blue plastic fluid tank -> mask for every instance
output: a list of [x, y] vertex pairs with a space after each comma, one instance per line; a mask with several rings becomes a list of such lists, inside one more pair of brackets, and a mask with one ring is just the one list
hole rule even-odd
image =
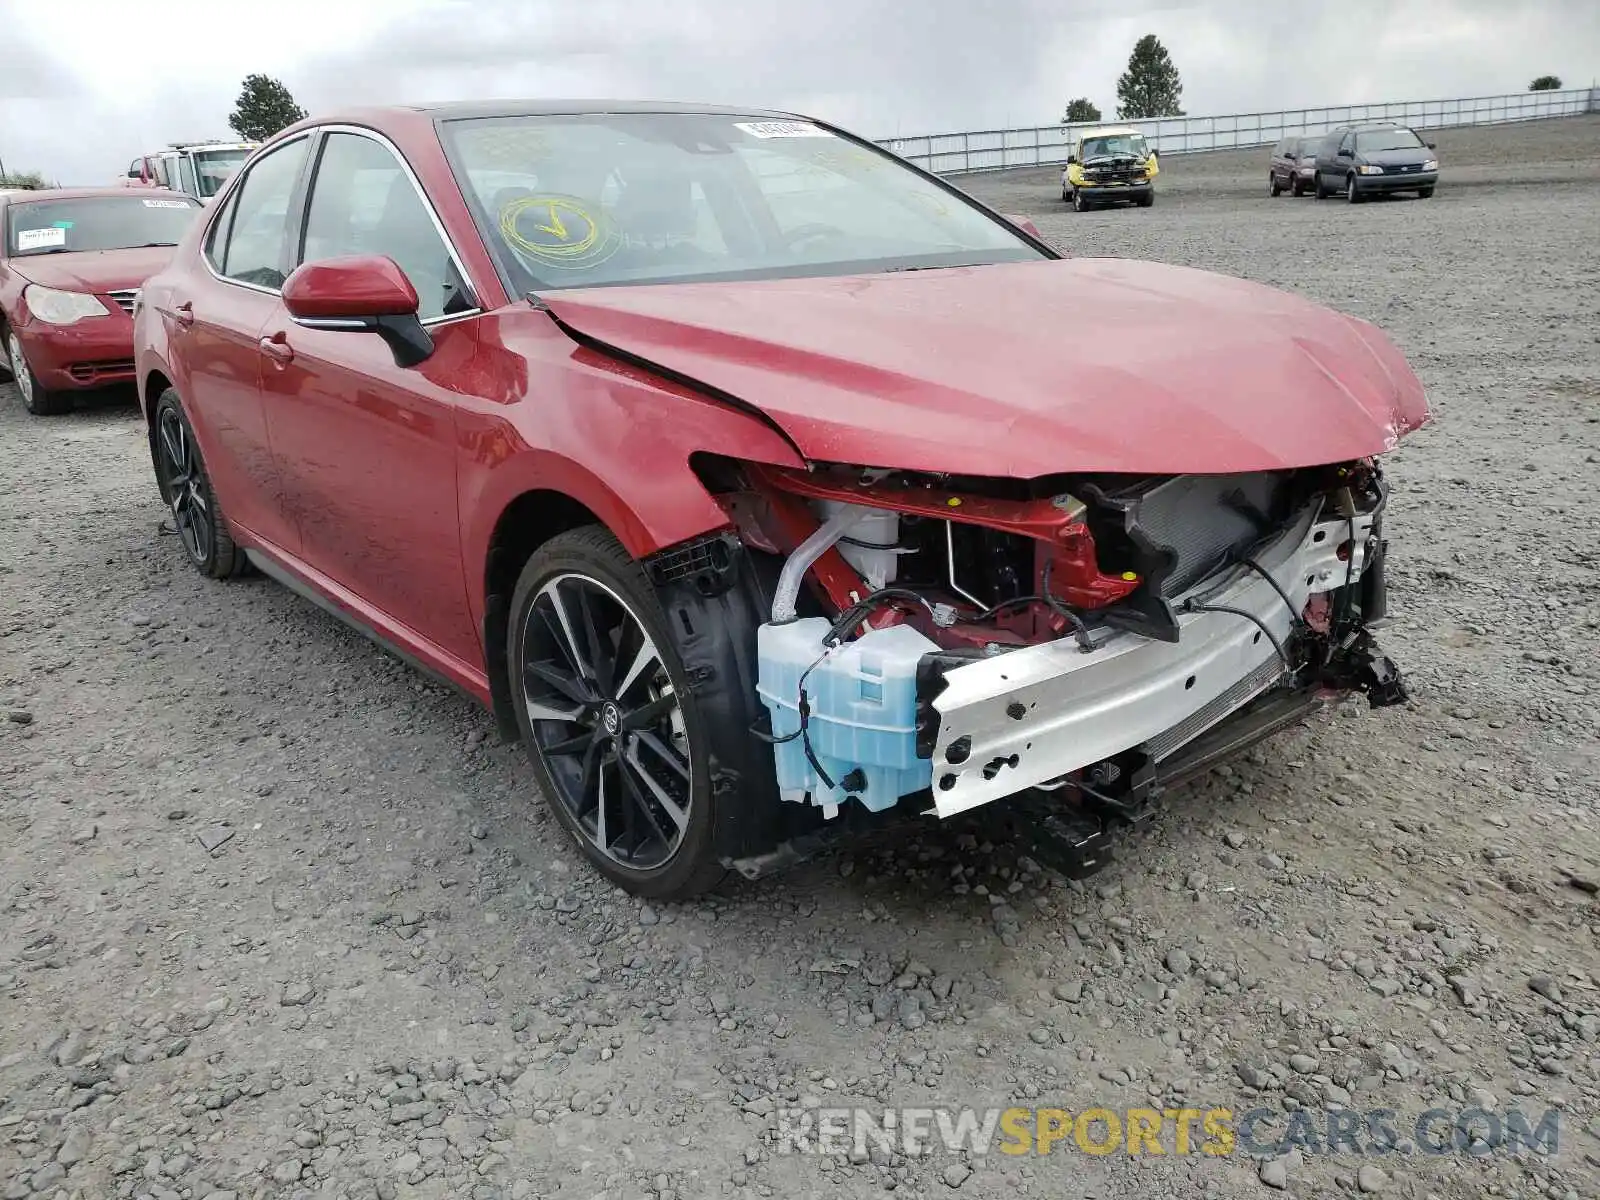
[[[806, 618], [779, 625], [765, 624], [758, 629], [758, 693], [770, 712], [773, 735], [781, 739], [799, 730], [800, 681], [803, 675], [810, 706], [807, 735], [812, 751], [836, 786], [827, 787], [812, 767], [800, 736], [774, 746], [779, 788], [783, 799], [826, 806], [839, 804], [853, 796], [873, 812], [888, 808], [903, 796], [930, 786], [932, 761], [916, 755], [916, 672], [921, 658], [939, 647], [919, 631], [904, 625], [875, 630], [824, 652], [823, 640], [831, 625], [825, 618]], [[841, 783], [858, 767], [865, 779], [864, 788], [846, 792]]]

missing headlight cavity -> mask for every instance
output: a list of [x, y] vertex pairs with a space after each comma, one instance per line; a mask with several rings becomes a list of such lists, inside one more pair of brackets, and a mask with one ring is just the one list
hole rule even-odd
[[698, 594], [709, 598], [724, 593], [732, 586], [734, 571], [734, 553], [737, 542], [732, 534], [720, 534], [694, 540], [659, 552], [646, 561], [652, 581], [660, 587], [687, 580]]

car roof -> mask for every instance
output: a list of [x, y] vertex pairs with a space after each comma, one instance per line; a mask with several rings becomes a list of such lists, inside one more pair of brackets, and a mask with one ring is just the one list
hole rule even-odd
[[613, 99], [558, 99], [543, 98], [463, 101], [356, 108], [320, 114], [296, 125], [295, 130], [330, 124], [372, 125], [380, 127], [396, 123], [447, 121], [514, 117], [625, 114], [667, 114], [737, 116], [765, 119], [794, 119], [801, 114], [751, 107]]
[[28, 190], [4, 194], [11, 203], [30, 203], [36, 201], [99, 198], [140, 198], [167, 197], [184, 198], [184, 193], [160, 188], [132, 188], [116, 186], [102, 187], [65, 188]]

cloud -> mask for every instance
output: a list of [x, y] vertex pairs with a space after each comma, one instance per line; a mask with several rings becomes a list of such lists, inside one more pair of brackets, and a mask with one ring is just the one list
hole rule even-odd
[[227, 136], [226, 121], [244, 75], [257, 71], [278, 76], [313, 113], [351, 105], [465, 98], [554, 97], [696, 100], [806, 111], [874, 137], [1050, 123], [1070, 97], [1087, 94], [1109, 115], [1132, 42], [1149, 31], [1162, 38], [1182, 73], [1186, 111], [1217, 114], [1388, 99], [1423, 99], [1520, 91], [1533, 76], [1552, 71], [1582, 86], [1600, 57], [1600, 7], [1591, 0], [1530, 0], [1515, 6], [1481, 0], [1354, 0], [1337, 7], [1306, 0], [1019, 0], [925, 0], [914, 7], [877, 0], [813, 0], [803, 5], [767, 0], [587, 0], [277, 0], [267, 9], [245, 0], [74, 0], [69, 40], [52, 6], [0, 0], [0, 156], [20, 169], [38, 168], [72, 183], [111, 179], [135, 154], [178, 137]]

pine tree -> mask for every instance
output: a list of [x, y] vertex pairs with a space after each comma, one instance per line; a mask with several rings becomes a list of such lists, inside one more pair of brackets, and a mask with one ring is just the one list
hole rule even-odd
[[262, 141], [306, 117], [308, 113], [298, 105], [284, 84], [277, 80], [261, 74], [253, 74], [246, 77], [234, 111], [229, 120], [230, 127], [243, 139], [249, 141]]
[[1179, 73], [1165, 48], [1155, 35], [1149, 34], [1139, 39], [1131, 54], [1127, 69], [1117, 84], [1118, 116], [1123, 119], [1149, 118], [1184, 115], [1179, 105], [1182, 89]]
[[1556, 75], [1543, 75], [1534, 79], [1529, 86], [1529, 91], [1549, 91], [1560, 90], [1562, 86], [1562, 80]]

